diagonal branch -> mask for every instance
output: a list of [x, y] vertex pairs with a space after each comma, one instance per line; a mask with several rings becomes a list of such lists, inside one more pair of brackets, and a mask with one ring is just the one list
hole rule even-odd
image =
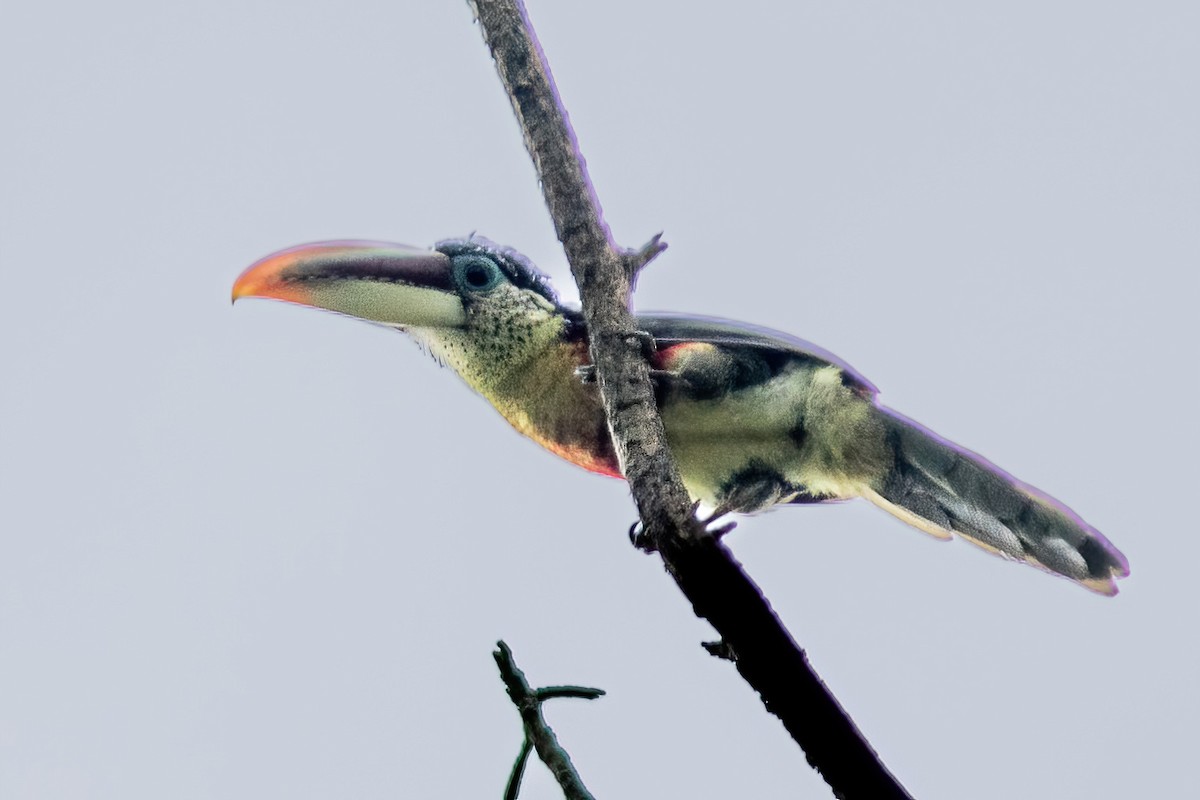
[[656, 237], [639, 251], [621, 250], [612, 240], [591, 185], [570, 124], [520, 0], [470, 0], [513, 107], [542, 185], [545, 200], [579, 288], [591, 350], [611, 433], [648, 539], [698, 614], [709, 621], [723, 638], [722, 653], [733, 659], [739, 671], [802, 748], [810, 764], [820, 772], [838, 798], [908, 798], [811, 667], [754, 583], [746, 576], [728, 550], [693, 517], [691, 503], [669, 451], [633, 318], [627, 309], [637, 271], [666, 246]]
[[631, 254], [616, 247], [603, 220], [572, 131], [522, 7], [516, 0], [483, 0], [472, 3], [520, 124], [541, 183], [548, 208], [580, 289], [584, 315], [607, 415], [624, 473], [632, 488], [648, 533], [665, 530], [688, 531], [691, 527], [690, 501], [667, 449], [645, 361], [628, 307], [634, 270], [663, 248], [658, 236], [642, 250]]

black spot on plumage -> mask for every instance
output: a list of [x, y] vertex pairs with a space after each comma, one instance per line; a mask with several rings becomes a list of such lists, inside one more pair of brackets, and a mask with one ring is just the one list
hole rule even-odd
[[795, 493], [798, 489], [789, 483], [778, 470], [759, 460], [751, 460], [742, 467], [729, 475], [721, 484], [718, 497], [719, 504], [727, 511], [750, 513], [768, 508], [783, 498]]
[[796, 420], [788, 432], [789, 437], [798, 448], [802, 448], [806, 442], [808, 437], [808, 433], [802, 415], [797, 415]]
[[796, 494], [786, 502], [789, 504], [815, 504], [829, 501], [831, 498], [826, 496], [810, 494], [806, 489], [799, 487], [794, 487], [796, 490]]

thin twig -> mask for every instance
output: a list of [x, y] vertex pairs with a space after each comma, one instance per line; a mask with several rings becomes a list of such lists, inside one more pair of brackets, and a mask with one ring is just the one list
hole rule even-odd
[[505, 788], [504, 800], [517, 800], [529, 756], [532, 750], [532, 745], [528, 737], [523, 739], [521, 748], [515, 761]]
[[592, 700], [600, 698], [606, 694], [604, 690], [596, 688], [575, 686], [551, 686], [537, 689], [535, 693], [537, 700], [542, 701], [553, 699], [571, 698]]
[[[539, 757], [555, 777], [567, 800], [594, 800], [575, 769], [568, 754], [559, 744], [556, 736], [543, 717], [539, 692], [531, 689], [523, 673], [516, 665], [510, 648], [501, 640], [493, 654], [510, 698], [520, 713], [524, 727], [526, 744], [531, 744]], [[523, 748], [523, 755], [519, 757], [510, 776], [508, 791], [515, 792], [518, 788], [528, 754]], [[587, 690], [591, 700], [604, 693], [597, 690]]]
[[520, 0], [469, 0], [513, 107], [538, 174], [549, 211], [579, 288], [592, 357], [616, 451], [639, 511], [646, 537], [699, 615], [710, 621], [720, 634], [740, 673], [759, 693], [768, 710], [777, 715], [837, 796], [848, 800], [908, 797], [818, 677], [759, 591], [726, 548], [697, 521], [666, 442], [635, 324], [627, 308], [636, 272], [665, 247], [658, 235], [638, 251], [622, 250], [613, 242], [592, 188], [570, 124]]

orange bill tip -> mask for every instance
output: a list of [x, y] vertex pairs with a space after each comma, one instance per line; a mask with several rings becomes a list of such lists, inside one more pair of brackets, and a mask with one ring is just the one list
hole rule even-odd
[[362, 249], [368, 243], [353, 241], [334, 241], [293, 246], [271, 254], [257, 261], [243, 271], [232, 286], [232, 301], [247, 297], [264, 298], [304, 304], [310, 304], [310, 294], [301, 283], [284, 281], [284, 273], [290, 268], [313, 259]]

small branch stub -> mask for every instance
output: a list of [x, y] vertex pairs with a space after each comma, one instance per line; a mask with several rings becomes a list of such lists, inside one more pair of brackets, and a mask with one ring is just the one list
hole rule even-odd
[[724, 640], [703, 642], [701, 646], [713, 657], [733, 662], [737, 662], [737, 657], [735, 652], [731, 646]]
[[650, 240], [639, 249], [625, 251], [624, 258], [626, 274], [632, 290], [635, 286], [641, 271], [663, 252], [667, 249], [668, 245], [662, 238], [664, 232], [658, 232]]

